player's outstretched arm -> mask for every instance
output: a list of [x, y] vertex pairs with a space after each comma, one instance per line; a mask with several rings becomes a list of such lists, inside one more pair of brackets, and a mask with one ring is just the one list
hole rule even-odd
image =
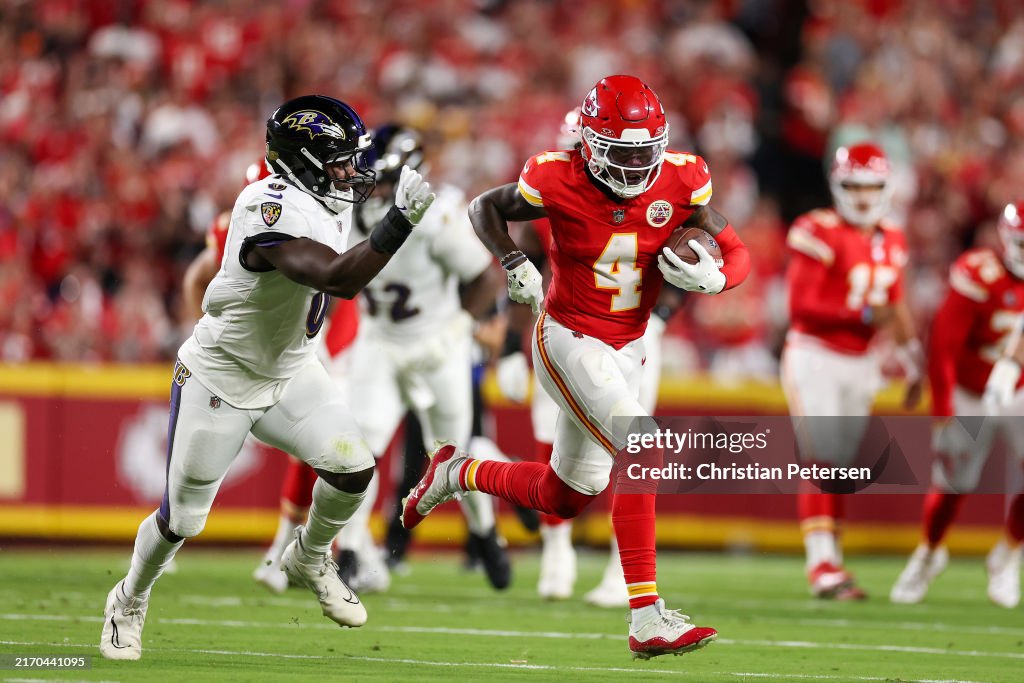
[[247, 266], [255, 270], [275, 269], [290, 279], [332, 296], [351, 299], [371, 281], [403, 244], [436, 198], [429, 185], [418, 172], [404, 165], [395, 193], [395, 204], [374, 229], [368, 239], [342, 254], [337, 253], [326, 245], [307, 238], [298, 238], [254, 247], [247, 255]]
[[306, 238], [298, 238], [267, 246], [255, 246], [247, 258], [247, 265], [254, 270], [264, 270], [275, 269], [293, 281], [329, 295], [347, 299], [355, 297], [389, 261], [393, 252], [376, 250], [368, 239], [340, 255], [325, 244]]

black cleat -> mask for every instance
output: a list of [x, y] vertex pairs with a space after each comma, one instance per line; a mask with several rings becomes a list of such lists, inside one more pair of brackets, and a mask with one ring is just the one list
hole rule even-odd
[[537, 511], [527, 507], [515, 506], [516, 514], [522, 526], [528, 531], [532, 533], [538, 532], [540, 528], [540, 516]]
[[354, 550], [340, 550], [336, 555], [335, 560], [338, 566], [338, 575], [340, 579], [348, 585], [351, 585], [358, 571], [358, 559]]
[[487, 535], [477, 535], [470, 533], [469, 539], [467, 543], [467, 555], [472, 558], [477, 558], [482, 565], [489, 581], [496, 590], [505, 590], [511, 583], [511, 566], [504, 539], [498, 536], [496, 528], [492, 528]]

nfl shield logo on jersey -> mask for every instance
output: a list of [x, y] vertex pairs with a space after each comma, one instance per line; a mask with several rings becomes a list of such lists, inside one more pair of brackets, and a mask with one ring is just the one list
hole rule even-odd
[[281, 214], [282, 210], [281, 204], [272, 202], [266, 202], [261, 205], [262, 218], [267, 226], [273, 226], [278, 220]]
[[613, 224], [620, 224], [623, 222], [625, 215], [625, 209], [614, 209], [612, 212]]
[[214, 395], [210, 397], [209, 406], [212, 409], [217, 409], [221, 406], [222, 400], [217, 396]]

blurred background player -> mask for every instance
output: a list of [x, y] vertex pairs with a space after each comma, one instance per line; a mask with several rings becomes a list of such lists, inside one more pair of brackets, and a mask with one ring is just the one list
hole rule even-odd
[[[544, 152], [528, 159], [518, 182], [496, 187], [475, 198], [469, 210], [474, 229], [507, 271], [509, 297], [540, 312], [544, 294], [541, 275], [509, 235], [507, 222], [550, 218], [554, 244], [550, 296], [535, 328], [534, 352], [543, 385], [561, 407], [550, 463], [498, 463], [470, 458], [449, 445], [436, 451], [427, 472], [406, 501], [403, 520], [411, 528], [439, 504], [462, 492], [478, 490], [564, 518], [576, 517], [608, 484], [615, 457], [624, 446], [629, 421], [614, 417], [647, 415], [637, 401], [644, 350], [641, 338], [664, 280], [687, 290], [714, 294], [741, 283], [749, 271], [749, 253], [726, 219], [707, 206], [713, 191], [708, 166], [697, 156], [667, 151], [668, 127], [663, 108], [654, 91], [636, 77], [620, 75], [603, 78], [588, 93], [581, 108], [581, 152]], [[695, 626], [680, 613], [665, 608], [656, 588], [655, 492], [647, 489], [637, 493], [614, 493], [612, 517], [632, 607], [628, 643], [635, 658], [680, 654], [705, 646], [717, 636], [713, 629]], [[696, 240], [688, 243], [700, 261], [688, 265], [664, 245], [678, 223], [711, 231], [721, 245], [725, 264], [720, 267]]]
[[406, 239], [434, 200], [429, 188], [416, 171], [405, 168], [395, 204], [365, 244], [344, 250], [354, 204], [364, 201], [373, 190], [373, 175], [363, 157], [373, 144], [359, 115], [343, 101], [321, 96], [303, 96], [283, 103], [266, 122], [266, 160], [276, 175], [245, 187], [235, 202], [223, 262], [204, 299], [204, 314], [180, 349], [172, 377], [166, 484], [162, 505], [139, 525], [129, 574], [108, 592], [99, 650], [109, 659], [140, 659], [141, 639], [151, 588], [185, 540], [201, 533], [223, 478], [249, 433], [302, 459], [318, 470], [308, 521], [295, 530], [295, 539], [286, 549], [281, 564], [290, 579], [315, 593], [325, 616], [345, 627], [365, 624], [367, 610], [338, 576], [329, 552], [332, 539], [358, 508], [373, 475], [374, 461], [353, 419], [345, 412], [343, 398], [315, 356], [315, 338], [324, 321], [328, 296], [352, 297], [374, 277]]
[[[903, 273], [907, 258], [904, 234], [885, 218], [891, 193], [889, 164], [884, 152], [876, 145], [866, 142], [837, 149], [829, 177], [834, 207], [811, 211], [795, 219], [786, 239], [791, 252], [787, 275], [791, 326], [787, 335], [780, 368], [782, 384], [791, 416], [805, 418], [796, 425], [802, 461], [846, 465], [856, 456], [881, 379], [880, 359], [870, 345], [880, 328], [890, 329], [907, 372], [908, 388], [904, 405], [913, 406], [920, 399], [923, 357], [903, 295]], [[864, 599], [866, 595], [844, 568], [837, 522], [843, 518], [842, 496], [821, 491], [808, 481], [798, 495], [798, 512], [805, 544], [807, 573], [812, 596], [842, 600]]]
[[[430, 449], [436, 440], [450, 440], [468, 449], [473, 417], [471, 353], [474, 323], [488, 316], [502, 286], [492, 257], [474, 233], [467, 217], [464, 194], [452, 186], [439, 186], [435, 202], [402, 250], [362, 292], [363, 312], [360, 333], [353, 346], [348, 379], [352, 412], [372, 452], [380, 458], [408, 410], [415, 412], [423, 432], [423, 444]], [[378, 186], [375, 196], [356, 209], [354, 240], [365, 238], [390, 208], [402, 167], [419, 168], [425, 159], [421, 136], [412, 128], [390, 123], [374, 131], [374, 166]], [[379, 486], [375, 475], [364, 503], [338, 539], [345, 565], [352, 574], [354, 584], [371, 591], [385, 590], [389, 584], [388, 568], [369, 531], [369, 517]], [[478, 546], [487, 575], [494, 588], [506, 588], [512, 571], [503, 542], [495, 526], [494, 501], [483, 492], [464, 495], [460, 501], [474, 545]]]
[[[536, 374], [531, 375], [529, 362], [522, 349], [523, 333], [530, 311], [526, 305], [513, 305], [512, 322], [502, 358], [498, 362], [496, 374], [499, 388], [506, 398], [523, 404], [531, 396], [530, 416], [535, 445], [535, 460], [546, 463], [550, 461], [559, 409], [557, 404], [542, 387]], [[539, 522], [542, 545], [537, 590], [540, 597], [553, 600], [569, 599], [572, 595], [577, 575], [577, 557], [572, 542], [572, 520], [544, 513]], [[662, 290], [643, 336], [645, 355], [639, 401], [644, 410], [654, 414], [661, 371], [661, 342], [667, 321], [680, 303], [679, 295], [670, 285]], [[600, 583], [584, 595], [585, 602], [602, 607], [627, 607], [629, 598], [613, 529], [611, 530], [609, 558]], [[552, 244], [550, 222], [544, 218], [523, 225], [516, 242], [542, 273], [546, 284], [550, 279], [547, 256]], [[577, 152], [581, 145], [579, 126], [580, 108], [576, 107], [565, 114], [556, 143], [556, 149]]]
[[[1002, 432], [1018, 467], [1024, 460], [1024, 398], [1019, 365], [1012, 355], [1018, 351], [1024, 300], [1024, 202], [1008, 204], [998, 219], [997, 228], [1001, 251], [983, 247], [969, 250], [956, 260], [950, 271], [948, 293], [933, 322], [929, 344], [929, 372], [935, 421], [933, 444], [935, 452], [932, 486], [923, 506], [923, 537], [889, 594], [893, 603], [916, 603], [924, 599], [930, 584], [946, 567], [949, 555], [943, 541], [963, 502], [964, 495], [975, 490], [998, 433]], [[1004, 536], [987, 556], [988, 596], [994, 604], [1009, 608], [1019, 605], [1021, 544], [1024, 539], [1024, 497], [1018, 492], [1011, 497], [1006, 515]], [[974, 420], [958, 420], [962, 416], [973, 416]]]

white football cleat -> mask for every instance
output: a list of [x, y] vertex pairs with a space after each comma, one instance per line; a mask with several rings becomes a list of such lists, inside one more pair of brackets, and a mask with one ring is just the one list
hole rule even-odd
[[989, 578], [987, 592], [990, 599], [994, 604], [1006, 608], [1016, 608], [1020, 602], [1020, 567], [1022, 550], [1021, 546], [1011, 549], [1004, 540], [998, 543], [987, 556], [986, 563]]
[[255, 569], [252, 575], [254, 580], [275, 594], [280, 594], [285, 592], [289, 584], [288, 578], [284, 573], [279, 562], [264, 558], [260, 566]]
[[620, 559], [613, 545], [613, 551], [606, 566], [601, 582], [593, 589], [584, 595], [584, 601], [590, 605], [607, 608], [614, 608], [629, 607], [629, 598]]
[[108, 594], [104, 611], [104, 622], [101, 635], [100, 650], [104, 658], [117, 660], [140, 660], [142, 650], [141, 637], [148, 605], [148, 599], [130, 598], [124, 595], [122, 580]]
[[540, 572], [537, 590], [540, 597], [549, 600], [568, 600], [572, 595], [577, 573], [577, 555], [571, 541], [571, 523], [567, 522], [556, 525], [542, 525], [540, 529], [542, 544], [540, 563]]
[[459, 468], [469, 459], [465, 454], [459, 454], [455, 444], [443, 441], [429, 456], [429, 462], [426, 472], [402, 503], [403, 509], [401, 518], [404, 528], [411, 529], [416, 526], [437, 506], [454, 499], [464, 492], [457, 484]]
[[370, 540], [356, 551], [357, 563], [356, 573], [351, 582], [353, 588], [361, 593], [384, 593], [390, 588], [391, 582], [390, 572], [384, 560], [382, 549]]
[[301, 561], [301, 526], [295, 529], [295, 539], [286, 548], [282, 556], [281, 567], [288, 579], [295, 584], [308, 587], [318, 598], [324, 615], [342, 626], [359, 627], [367, 622], [367, 612], [358, 597], [338, 576], [338, 566], [327, 552], [315, 564], [308, 564]]
[[652, 657], [667, 654], [680, 655], [702, 648], [717, 638], [717, 631], [709, 627], [699, 627], [689, 622], [689, 617], [676, 610], [665, 609], [664, 602], [660, 597], [654, 604], [644, 608], [630, 610], [629, 620], [629, 648], [634, 659], [648, 659]]
[[907, 564], [890, 591], [890, 601], [899, 604], [915, 604], [920, 602], [925, 598], [931, 582], [944, 571], [948, 564], [948, 552], [944, 545], [933, 549], [925, 544], [920, 544], [913, 552]]

